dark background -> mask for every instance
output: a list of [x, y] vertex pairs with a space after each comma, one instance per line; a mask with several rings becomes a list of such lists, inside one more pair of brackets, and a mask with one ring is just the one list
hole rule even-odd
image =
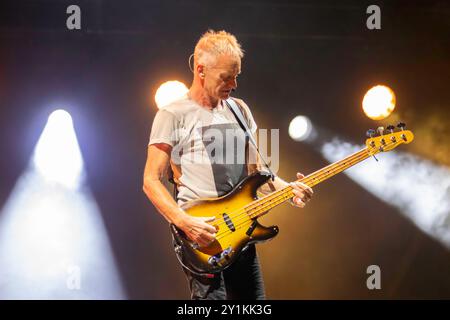
[[[142, 193], [142, 178], [149, 132], [156, 109], [153, 97], [158, 86], [164, 81], [178, 79], [189, 85], [191, 77], [187, 62], [197, 40], [209, 28], [224, 29], [236, 35], [246, 52], [236, 96], [243, 98], [251, 107], [260, 128], [280, 128], [280, 175], [286, 179], [294, 179], [297, 169], [307, 174], [328, 163], [309, 145], [292, 142], [287, 133], [288, 122], [297, 114], [307, 114], [313, 122], [354, 143], [363, 143], [366, 129], [400, 118], [415, 132], [416, 140], [406, 150], [445, 165], [450, 165], [449, 135], [450, 69], [450, 3], [446, 1], [175, 1], [58, 1], [1, 1], [0, 8], [0, 206], [4, 204], [17, 179], [27, 165], [35, 145], [51, 111], [62, 107], [71, 113], [87, 169], [89, 184], [100, 207], [128, 298], [137, 299], [188, 298], [186, 281], [171, 249], [167, 224]], [[450, 298], [450, 254], [446, 248], [423, 233], [397, 210], [382, 202], [341, 174], [329, 182], [317, 187], [314, 199], [304, 211], [284, 205], [263, 224], [278, 223], [281, 234], [269, 244], [259, 246], [268, 297], [273, 299], [428, 298]], [[365, 117], [360, 107], [362, 98], [369, 88], [380, 83], [388, 84], [397, 94], [397, 107], [392, 119], [377, 123]], [[69, 32], [66, 27], [66, 7], [74, 3], [81, 7], [82, 30]], [[366, 267], [373, 264], [380, 265], [382, 273], [382, 289], [369, 291], [366, 286]], [[381, 6], [382, 30], [366, 29], [366, 8], [370, 3]]]

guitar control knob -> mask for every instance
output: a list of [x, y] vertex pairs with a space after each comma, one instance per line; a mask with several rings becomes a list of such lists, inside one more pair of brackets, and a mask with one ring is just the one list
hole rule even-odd
[[211, 256], [208, 260], [208, 262], [210, 265], [217, 266], [219, 262], [219, 258], [216, 256]]
[[228, 249], [223, 250], [223, 252], [221, 254], [221, 258], [229, 259], [229, 256], [232, 250], [231, 247], [226, 248]]

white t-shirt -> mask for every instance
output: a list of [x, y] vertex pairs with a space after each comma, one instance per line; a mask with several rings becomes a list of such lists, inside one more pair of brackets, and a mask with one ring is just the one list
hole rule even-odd
[[[152, 127], [149, 144], [164, 143], [172, 146], [171, 163], [178, 189], [178, 203], [181, 204], [190, 200], [222, 196], [231, 190], [240, 181], [248, 175], [247, 163], [255, 163], [256, 153], [253, 147], [246, 141], [244, 132], [240, 127], [233, 114], [223, 100], [216, 108], [209, 110], [199, 105], [186, 95], [180, 99], [160, 109], [155, 116]], [[243, 114], [252, 133], [256, 132], [257, 126], [247, 106], [239, 104]]]

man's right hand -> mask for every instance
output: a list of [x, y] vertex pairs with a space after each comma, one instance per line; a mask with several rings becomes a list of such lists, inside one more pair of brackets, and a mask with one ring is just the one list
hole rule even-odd
[[186, 234], [189, 239], [200, 246], [207, 246], [214, 241], [216, 233], [216, 228], [207, 222], [213, 221], [215, 217], [193, 217], [184, 212], [177, 204], [161, 181], [167, 171], [170, 164], [170, 158], [172, 146], [164, 143], [157, 143], [149, 146], [146, 164], [144, 174], [144, 181], [143, 190], [158, 210], [166, 219], [169, 223], [173, 223]]
[[195, 217], [186, 215], [178, 227], [183, 231], [190, 240], [197, 244], [201, 247], [205, 247], [211, 244], [215, 239], [217, 229], [209, 223], [215, 219], [214, 217]]

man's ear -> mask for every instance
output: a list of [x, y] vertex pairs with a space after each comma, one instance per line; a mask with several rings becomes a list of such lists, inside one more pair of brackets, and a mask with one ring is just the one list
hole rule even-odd
[[205, 77], [204, 70], [204, 66], [202, 65], [197, 65], [197, 71], [199, 75], [200, 78], [204, 79]]

